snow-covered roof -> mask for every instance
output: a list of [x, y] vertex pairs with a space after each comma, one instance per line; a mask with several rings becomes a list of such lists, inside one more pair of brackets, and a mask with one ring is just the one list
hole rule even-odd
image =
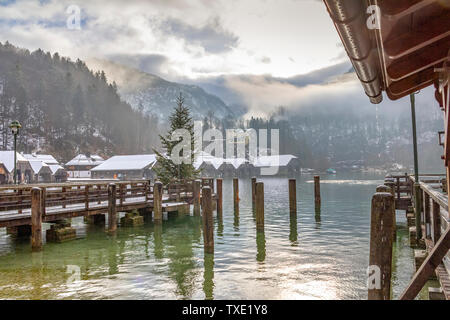
[[103, 158], [97, 155], [92, 155], [89, 157], [85, 156], [87, 155], [79, 154], [71, 160], [65, 164], [67, 165], [65, 166], [88, 165], [92, 165], [96, 166], [104, 162]]
[[44, 162], [49, 165], [52, 164], [58, 164], [58, 162], [52, 155], [42, 154], [23, 154], [24, 157], [29, 160], [39, 160]]
[[36, 174], [40, 173], [40, 172], [43, 168], [47, 168], [50, 169], [48, 165], [44, 162], [39, 160], [29, 160], [30, 165], [34, 173]]
[[[11, 173], [14, 169], [14, 151], [0, 151], [0, 163], [3, 163], [6, 169]], [[17, 153], [17, 161], [20, 162], [27, 162], [28, 160], [23, 156], [19, 153]]]
[[260, 156], [253, 159], [252, 164], [256, 167], [271, 167], [278, 166], [280, 167], [287, 166], [292, 159], [296, 159], [297, 157], [293, 155], [280, 155], [264, 156]]
[[52, 174], [54, 174], [58, 171], [60, 170], [64, 170], [64, 169], [61, 165], [57, 164], [50, 164], [49, 167], [52, 172]]
[[128, 155], [114, 156], [105, 161], [101, 164], [90, 170], [93, 171], [110, 171], [133, 170], [141, 170], [149, 166], [153, 166], [156, 162], [156, 154], [148, 154], [146, 155]]
[[236, 169], [238, 169], [242, 164], [250, 162], [247, 159], [243, 158], [226, 158], [225, 160], [224, 158], [224, 163], [229, 164], [230, 164]]
[[194, 161], [193, 165], [196, 170], [200, 168], [203, 163], [207, 163], [212, 165], [215, 169], [217, 169], [221, 166], [224, 161], [224, 159], [215, 157], [203, 151], [201, 151], [197, 156], [195, 160]]

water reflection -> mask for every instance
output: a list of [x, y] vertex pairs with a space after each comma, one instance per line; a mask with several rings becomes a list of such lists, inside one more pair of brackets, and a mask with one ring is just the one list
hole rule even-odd
[[162, 238], [163, 229], [162, 224], [153, 224], [154, 249], [154, 254], [157, 259], [162, 259], [164, 255], [163, 241]]
[[224, 228], [223, 219], [220, 215], [217, 219], [217, 234], [219, 237], [223, 237], [224, 235]]
[[290, 228], [289, 239], [291, 243], [291, 246], [297, 246], [298, 244], [298, 240], [297, 221], [297, 214], [295, 213], [291, 213], [290, 216]]
[[315, 227], [316, 229], [320, 229], [321, 223], [321, 210], [320, 206], [315, 208], [315, 221], [316, 223]]
[[214, 280], [213, 282], [214, 274], [214, 254], [205, 253], [204, 260], [204, 273], [203, 290], [205, 295], [205, 299], [210, 300], [214, 298], [213, 290], [214, 292]]
[[264, 262], [266, 257], [266, 245], [265, 232], [263, 231], [257, 231], [256, 237], [257, 251], [256, 260], [259, 262]]

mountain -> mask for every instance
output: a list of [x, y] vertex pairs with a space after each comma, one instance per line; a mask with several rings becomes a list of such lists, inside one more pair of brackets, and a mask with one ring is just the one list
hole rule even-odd
[[105, 60], [95, 59], [88, 59], [87, 62], [92, 68], [105, 71], [108, 77], [116, 82], [118, 87], [118, 91], [122, 98], [132, 106], [136, 110], [141, 110], [145, 113], [156, 116], [162, 121], [166, 121], [171, 113], [176, 104], [176, 98], [181, 92], [184, 96], [186, 105], [189, 107], [194, 120], [203, 120], [206, 116], [213, 115], [216, 119], [221, 119], [234, 116], [233, 112], [221, 99], [214, 95], [208, 93], [198, 86], [171, 82], [152, 74], [146, 73], [130, 67]]
[[12, 138], [8, 125], [13, 120], [21, 121], [22, 127], [18, 140], [19, 151], [30, 152], [47, 152], [53, 154], [60, 160], [68, 160], [79, 152], [97, 153], [106, 156], [115, 154], [151, 152], [153, 146], [158, 145], [158, 121], [134, 109], [118, 95], [116, 84], [108, 82], [104, 71], [92, 72], [81, 59], [74, 62], [67, 58], [39, 50], [33, 52], [18, 48], [7, 42], [0, 45], [0, 149], [12, 149]]

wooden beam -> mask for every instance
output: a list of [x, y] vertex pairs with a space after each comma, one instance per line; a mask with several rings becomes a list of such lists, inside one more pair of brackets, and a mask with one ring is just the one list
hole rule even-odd
[[391, 81], [398, 81], [430, 67], [440, 67], [442, 63], [448, 59], [448, 52], [450, 45], [450, 36], [448, 36], [441, 40], [440, 40], [433, 44], [410, 54], [389, 64], [387, 68], [387, 73]]
[[387, 19], [392, 20], [398, 19], [406, 15], [408, 15], [416, 11], [421, 9], [426, 6], [431, 4], [437, 0], [394, 0], [396, 1], [388, 0], [378, 0], [378, 4], [381, 10], [383, 17]]
[[450, 10], [445, 10], [439, 17], [430, 17], [429, 22], [418, 27], [414, 30], [410, 30], [399, 35], [397, 33], [395, 29], [391, 30], [391, 34], [395, 35], [395, 37], [388, 39], [384, 42], [384, 49], [385, 55], [391, 59], [398, 59], [432, 44], [450, 35]]
[[410, 300], [414, 299], [423, 287], [447, 253], [450, 247], [450, 227], [448, 227], [444, 234], [440, 238], [431, 251], [419, 269], [415, 274], [408, 286], [402, 294], [399, 300]]

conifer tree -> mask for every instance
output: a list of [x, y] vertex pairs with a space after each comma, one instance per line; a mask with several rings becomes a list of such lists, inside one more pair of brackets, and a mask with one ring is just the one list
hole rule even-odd
[[[161, 142], [161, 144], [165, 152], [163, 153], [154, 150], [157, 157], [157, 167], [154, 169], [162, 183], [165, 184], [178, 180], [188, 179], [192, 179], [196, 178], [200, 171], [195, 169], [193, 165], [195, 155], [194, 144], [194, 125], [191, 117], [189, 108], [184, 103], [184, 99], [181, 93], [177, 98], [177, 105], [169, 118], [170, 127], [169, 130], [165, 136], [159, 135]], [[172, 133], [178, 129], [184, 129], [188, 131], [191, 139], [190, 144], [191, 148], [190, 163], [186, 163], [176, 164], [170, 157], [175, 146], [182, 141], [182, 139], [172, 140]], [[179, 156], [183, 157], [182, 150]]]

